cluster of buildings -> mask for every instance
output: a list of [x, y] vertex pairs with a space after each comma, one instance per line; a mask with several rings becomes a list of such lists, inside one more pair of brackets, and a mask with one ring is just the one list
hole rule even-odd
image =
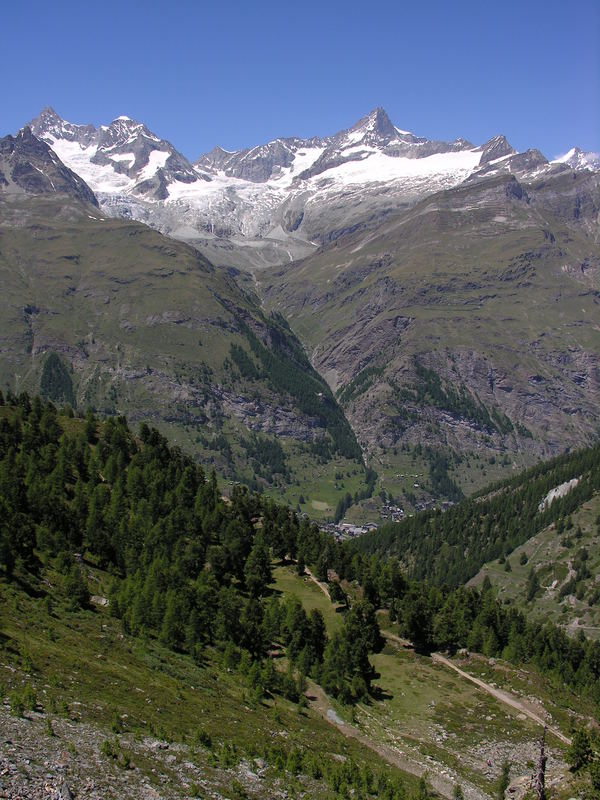
[[323, 523], [319, 525], [320, 529], [329, 533], [339, 540], [347, 540], [370, 532], [378, 528], [377, 523], [371, 522], [367, 523], [363, 526], [359, 526], [348, 523]]

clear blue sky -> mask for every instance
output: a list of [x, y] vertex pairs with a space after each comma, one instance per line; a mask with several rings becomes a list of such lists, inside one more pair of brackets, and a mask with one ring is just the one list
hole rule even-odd
[[81, 0], [32, 0], [3, 6], [0, 63], [2, 78], [0, 135], [14, 133], [48, 104], [70, 122], [102, 124], [123, 113], [142, 121], [192, 159], [218, 144], [230, 150], [255, 145], [279, 136], [328, 135], [348, 126], [377, 105], [385, 107], [395, 125], [431, 138], [452, 139], [460, 135], [478, 144], [502, 132], [518, 150], [536, 146], [550, 158], [574, 146], [600, 151], [600, 0], [507, 0], [497, 3], [476, 2], [319, 0], [239, 2], [190, 0], [104, 0], [100, 4]]

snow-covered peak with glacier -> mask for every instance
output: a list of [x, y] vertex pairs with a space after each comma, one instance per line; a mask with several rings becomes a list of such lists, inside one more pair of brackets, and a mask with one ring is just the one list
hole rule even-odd
[[81, 176], [98, 194], [111, 195], [124, 193], [144, 196], [154, 200], [162, 200], [168, 196], [167, 187], [172, 182], [188, 183], [198, 181], [199, 177], [189, 162], [168, 142], [159, 138], [144, 125], [126, 116], [119, 116], [108, 125], [76, 125], [61, 119], [52, 108], [46, 108], [30, 124], [33, 133], [52, 147], [62, 161]]
[[581, 170], [588, 169], [594, 171], [600, 170], [600, 153], [582, 151], [579, 147], [574, 147], [565, 154], [554, 159], [552, 163], [565, 164], [575, 170]]
[[90, 185], [106, 213], [130, 217], [149, 223], [168, 235], [193, 243], [217, 263], [256, 267], [299, 258], [347, 230], [403, 208], [432, 193], [504, 171], [519, 176], [546, 169], [565, 169], [565, 165], [552, 165], [538, 152], [517, 153], [501, 135], [477, 147], [461, 137], [452, 142], [431, 140], [395, 126], [383, 108], [376, 108], [349, 128], [327, 137], [276, 139], [255, 147], [233, 152], [216, 147], [193, 163], [143, 124], [123, 115], [106, 125], [76, 125], [61, 119], [53, 109], [47, 108], [30, 124], [35, 135], [48, 143], [63, 162]]

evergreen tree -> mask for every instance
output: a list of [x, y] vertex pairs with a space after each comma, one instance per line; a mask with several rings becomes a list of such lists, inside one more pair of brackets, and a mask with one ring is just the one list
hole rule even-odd
[[579, 728], [574, 733], [571, 744], [567, 752], [567, 760], [572, 771], [578, 771], [591, 762], [593, 755], [589, 734], [585, 728]]
[[82, 608], [88, 608], [90, 601], [90, 595], [87, 583], [78, 564], [73, 564], [70, 569], [64, 581], [64, 591], [69, 603], [70, 609], [75, 610]]
[[254, 544], [246, 562], [244, 569], [245, 584], [252, 597], [259, 597], [263, 595], [268, 585], [272, 582], [271, 565], [270, 553], [261, 536], [256, 536]]

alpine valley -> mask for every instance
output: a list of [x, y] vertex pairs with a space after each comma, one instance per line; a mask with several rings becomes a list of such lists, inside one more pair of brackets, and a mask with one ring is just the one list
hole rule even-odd
[[600, 380], [600, 161], [576, 149], [552, 163], [536, 150], [517, 153], [501, 135], [485, 143], [431, 141], [397, 128], [380, 108], [333, 136], [278, 140], [234, 154], [217, 148], [192, 162], [141, 124], [123, 116], [106, 126], [72, 125], [47, 108], [27, 126], [0, 140], [0, 793], [7, 800], [184, 800], [439, 800], [598, 800], [600, 793], [600, 450], [597, 433]]
[[42, 391], [51, 398], [153, 422], [172, 440], [227, 477], [274, 493], [316, 517], [344, 516], [359, 522], [400, 509], [455, 501], [501, 475], [590, 442], [597, 435], [600, 380], [600, 159], [576, 148], [551, 163], [535, 148], [518, 154], [502, 135], [484, 143], [431, 141], [396, 127], [380, 107], [338, 134], [310, 139], [285, 138], [235, 153], [217, 147], [192, 162], [142, 124], [123, 116], [104, 126], [71, 124], [47, 107], [15, 137], [0, 139], [0, 266], [3, 282], [0, 363], [1, 381], [13, 391]]

